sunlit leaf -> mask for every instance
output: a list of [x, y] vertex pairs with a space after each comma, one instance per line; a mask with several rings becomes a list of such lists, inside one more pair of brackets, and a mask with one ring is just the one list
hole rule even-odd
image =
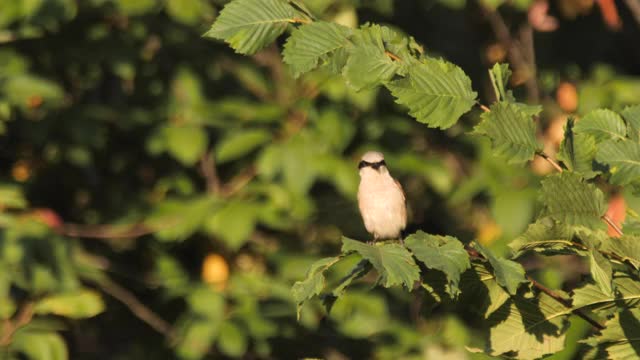
[[415, 281], [419, 280], [419, 269], [408, 250], [399, 244], [391, 243], [377, 244], [371, 245], [344, 237], [342, 239], [343, 243], [342, 250], [343, 253], [355, 251], [371, 263], [380, 275], [382, 286], [389, 287], [396, 285], [404, 285], [407, 289], [411, 290]]
[[335, 62], [329, 58], [334, 52], [345, 47], [349, 43], [348, 39], [352, 33], [351, 29], [338, 24], [325, 22], [315, 22], [302, 26], [292, 32], [291, 36], [288, 38], [283, 51], [283, 61], [290, 66], [295, 77], [296, 77], [317, 67], [320, 62], [328, 61]]
[[409, 236], [405, 240], [405, 245], [409, 248], [416, 258], [428, 268], [443, 271], [449, 280], [450, 291], [455, 297], [459, 292], [458, 285], [460, 281], [460, 277], [463, 272], [470, 267], [470, 263], [468, 255], [462, 244], [458, 239], [448, 236], [440, 236], [427, 234], [419, 230], [418, 232]]
[[211, 37], [225, 41], [240, 54], [253, 54], [275, 40], [279, 35], [283, 33], [289, 24], [298, 21], [301, 17], [292, 6], [283, 0], [236, 0], [227, 4], [221, 12], [218, 18], [211, 28], [205, 35]]
[[601, 143], [598, 148], [596, 156], [596, 160], [601, 163], [609, 166], [609, 171], [611, 174], [611, 183], [618, 185], [627, 185], [640, 180], [640, 143], [635, 141], [627, 140], [615, 141], [617, 140], [609, 140]]
[[495, 256], [491, 251], [474, 241], [473, 245], [478, 251], [482, 255], [489, 261], [496, 277], [497, 282], [507, 290], [512, 295], [516, 293], [521, 283], [527, 282], [524, 269], [520, 263]]
[[574, 128], [575, 133], [583, 133], [593, 135], [597, 142], [610, 139], [621, 140], [625, 138], [626, 132], [626, 127], [624, 122], [620, 116], [611, 110], [599, 109], [590, 112], [577, 122]]
[[506, 158], [508, 163], [522, 163], [531, 160], [536, 152], [542, 150], [536, 139], [536, 126], [531, 116], [527, 114], [516, 104], [505, 102], [498, 102], [491, 106], [490, 112], [486, 112], [481, 115], [482, 121], [474, 129], [474, 133], [484, 135], [490, 138], [493, 146], [493, 150], [496, 155]]
[[443, 60], [427, 58], [423, 62], [408, 67], [408, 72], [405, 78], [391, 82], [387, 86], [395, 98], [397, 103], [408, 106], [410, 115], [420, 122], [426, 124], [430, 127], [436, 127], [446, 129], [454, 125], [463, 114], [469, 111], [474, 104], [477, 94], [472, 89], [470, 80], [460, 68]]
[[581, 174], [586, 179], [594, 177], [598, 172], [592, 170], [592, 164], [595, 157], [597, 148], [595, 138], [591, 135], [587, 133], [574, 133], [574, 120], [570, 118], [566, 124], [563, 141], [560, 145], [560, 149], [557, 157], [566, 165], [568, 169]]
[[603, 194], [598, 188], [593, 185], [586, 182], [580, 175], [570, 172], [564, 172], [561, 174], [556, 174], [546, 177], [542, 182], [541, 199], [550, 217], [559, 222], [570, 225], [580, 225], [597, 227], [602, 225], [600, 218], [606, 211], [606, 207]]

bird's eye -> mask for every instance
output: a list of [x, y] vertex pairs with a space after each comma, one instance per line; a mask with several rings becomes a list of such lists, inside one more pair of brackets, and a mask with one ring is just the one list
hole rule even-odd
[[360, 161], [358, 167], [360, 169], [369, 165], [369, 163], [367, 163], [367, 162], [363, 160], [364, 161]]
[[385, 166], [386, 166], [386, 164], [384, 160], [374, 163], [372, 163], [370, 164], [373, 169], [378, 170], [380, 167]]

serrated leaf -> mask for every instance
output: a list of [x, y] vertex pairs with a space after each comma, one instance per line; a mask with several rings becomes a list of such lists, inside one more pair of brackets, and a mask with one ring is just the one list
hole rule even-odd
[[602, 288], [596, 284], [589, 283], [581, 287], [574, 290], [573, 301], [573, 309], [580, 309], [585, 308], [596, 311], [612, 309], [618, 306], [634, 307], [640, 304], [640, 282], [627, 274], [613, 277], [613, 283], [615, 287], [615, 293], [608, 293], [602, 290]]
[[489, 71], [489, 73], [496, 98], [496, 101], [504, 101], [515, 102], [515, 99], [510, 91], [507, 91], [507, 85], [512, 73], [509, 67], [509, 64], [504, 64], [496, 63]]
[[566, 320], [571, 311], [544, 293], [535, 298], [513, 297], [504, 305], [493, 313], [489, 320], [497, 323], [490, 330], [490, 340], [488, 353], [495, 356], [509, 353], [516, 354], [517, 359], [536, 359], [552, 353], [558, 352], [564, 348], [565, 334], [568, 324]]
[[570, 172], [562, 172], [564, 173], [547, 176], [542, 182], [541, 199], [549, 216], [559, 222], [568, 225], [580, 225], [596, 228], [603, 225], [600, 219], [606, 210], [606, 206], [602, 192], [592, 184], [589, 184], [578, 174]]
[[442, 271], [446, 276], [449, 282], [449, 294], [456, 296], [460, 291], [458, 286], [460, 281], [460, 277], [463, 272], [470, 267], [470, 263], [468, 255], [461, 242], [457, 239], [453, 237], [432, 235], [419, 231], [405, 239], [405, 244], [412, 252], [416, 258], [420, 261], [428, 268]]
[[419, 280], [420, 274], [419, 269], [408, 250], [399, 244], [391, 243], [369, 245], [364, 243], [343, 237], [342, 240], [343, 244], [342, 249], [343, 253], [355, 251], [371, 263], [380, 275], [382, 286], [389, 287], [396, 285], [403, 285], [410, 290], [413, 288], [414, 282]]
[[615, 141], [617, 140], [609, 140], [601, 143], [598, 148], [596, 156], [596, 161], [608, 165], [612, 183], [618, 185], [628, 185], [640, 180], [640, 143], [629, 140]]
[[525, 271], [521, 264], [507, 259], [497, 257], [488, 249], [476, 242], [473, 242], [473, 247], [488, 260], [495, 274], [497, 282], [507, 290], [510, 294], [514, 295], [517, 291], [520, 284], [527, 282], [525, 275]]
[[226, 5], [211, 28], [205, 35], [217, 39], [224, 40], [237, 52], [243, 54], [253, 54], [272, 42], [285, 31], [289, 23], [296, 22], [296, 17], [301, 17], [292, 6], [283, 0], [234, 0]]
[[316, 68], [319, 62], [325, 60], [336, 51], [343, 48], [349, 43], [348, 39], [352, 33], [351, 29], [338, 24], [326, 22], [315, 22], [304, 25], [293, 31], [284, 46], [283, 55], [283, 61], [291, 67], [294, 77], [298, 77], [303, 73], [310, 71]]
[[620, 116], [611, 110], [605, 109], [599, 109], [590, 112], [577, 122], [574, 129], [575, 133], [584, 133], [592, 135], [596, 140], [598, 142], [611, 139], [624, 139], [626, 135], [626, 127], [624, 122]]
[[343, 69], [343, 75], [349, 85], [357, 91], [364, 89], [372, 88], [388, 81], [394, 76], [400, 67], [399, 64], [385, 53], [385, 41], [390, 33], [390, 30], [377, 25], [370, 25], [361, 28], [354, 33], [351, 39], [354, 45], [349, 48], [349, 57]]
[[503, 287], [498, 284], [495, 276], [488, 263], [472, 262], [471, 268], [464, 272], [461, 278], [460, 287], [462, 292], [459, 299], [460, 303], [469, 304], [471, 308], [478, 311], [487, 318], [504, 304], [511, 296]]
[[509, 245], [513, 252], [513, 257], [516, 258], [530, 251], [542, 253], [546, 255], [569, 254], [583, 253], [584, 251], [579, 245], [572, 242], [574, 232], [571, 228], [555, 223], [551, 218], [541, 218], [533, 224], [530, 224], [525, 232], [512, 241]]
[[630, 139], [637, 142], [640, 141], [640, 105], [639, 105], [625, 107], [621, 112], [622, 116], [627, 125], [627, 132]]
[[592, 277], [603, 293], [607, 294], [611, 294], [613, 292], [612, 285], [612, 268], [611, 264], [603, 255], [596, 251], [591, 251], [589, 254], [590, 271]]
[[610, 238], [605, 242], [603, 244], [600, 250], [607, 253], [614, 254], [622, 261], [630, 265], [637, 270], [640, 270], [640, 236], [623, 235], [621, 238]]
[[605, 324], [605, 329], [603, 329], [599, 335], [596, 335], [582, 342], [597, 348], [599, 350], [606, 352], [606, 358], [614, 360], [634, 360], [640, 358], [640, 310], [636, 309], [626, 309], [617, 314]]
[[247, 154], [268, 141], [272, 138], [271, 134], [267, 131], [262, 129], [253, 129], [251, 130], [246, 130], [230, 134], [221, 140], [216, 146], [215, 152], [217, 162], [220, 164], [237, 159]]
[[408, 67], [406, 77], [402, 79], [391, 82], [387, 86], [398, 103], [408, 107], [410, 115], [430, 127], [446, 129], [454, 125], [463, 114], [469, 111], [474, 104], [477, 94], [472, 89], [470, 80], [460, 68], [443, 60], [428, 58], [422, 62]]
[[340, 257], [328, 257], [319, 260], [312, 264], [307, 273], [305, 280], [299, 281], [296, 282], [291, 289], [292, 295], [298, 307], [298, 317], [299, 319], [301, 305], [307, 300], [314, 296], [319, 295], [324, 288], [325, 282], [324, 272], [342, 258]]
[[490, 138], [493, 146], [493, 150], [496, 155], [506, 158], [508, 163], [518, 164], [531, 160], [534, 156], [541, 148], [536, 139], [536, 125], [533, 121], [530, 115], [527, 114], [516, 104], [505, 102], [499, 102], [492, 104], [490, 112], [486, 112], [481, 115], [482, 121], [474, 129], [474, 133], [485, 135]]
[[574, 133], [573, 129], [574, 125], [574, 121], [571, 117], [565, 126], [564, 138], [560, 145], [560, 149], [557, 158], [565, 164], [569, 170], [579, 173], [586, 179], [594, 177], [598, 172], [592, 170], [592, 164], [595, 157], [597, 148], [595, 139], [592, 135], [585, 133]]

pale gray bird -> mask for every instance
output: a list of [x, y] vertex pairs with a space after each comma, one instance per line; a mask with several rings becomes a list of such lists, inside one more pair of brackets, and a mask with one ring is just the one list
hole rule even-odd
[[401, 232], [406, 226], [407, 219], [405, 197], [401, 186], [389, 173], [382, 153], [375, 151], [369, 151], [363, 155], [359, 165], [360, 182], [358, 192], [358, 203], [360, 211], [366, 230], [374, 235], [374, 240], [393, 239], [399, 239]]

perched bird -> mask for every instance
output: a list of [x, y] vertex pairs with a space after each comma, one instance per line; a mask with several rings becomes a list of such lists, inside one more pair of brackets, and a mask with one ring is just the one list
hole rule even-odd
[[375, 151], [369, 151], [363, 155], [359, 165], [360, 182], [358, 192], [358, 203], [360, 211], [366, 230], [374, 235], [374, 240], [395, 239], [400, 238], [401, 231], [405, 229], [407, 219], [404, 193], [401, 186], [389, 173], [382, 153]]

